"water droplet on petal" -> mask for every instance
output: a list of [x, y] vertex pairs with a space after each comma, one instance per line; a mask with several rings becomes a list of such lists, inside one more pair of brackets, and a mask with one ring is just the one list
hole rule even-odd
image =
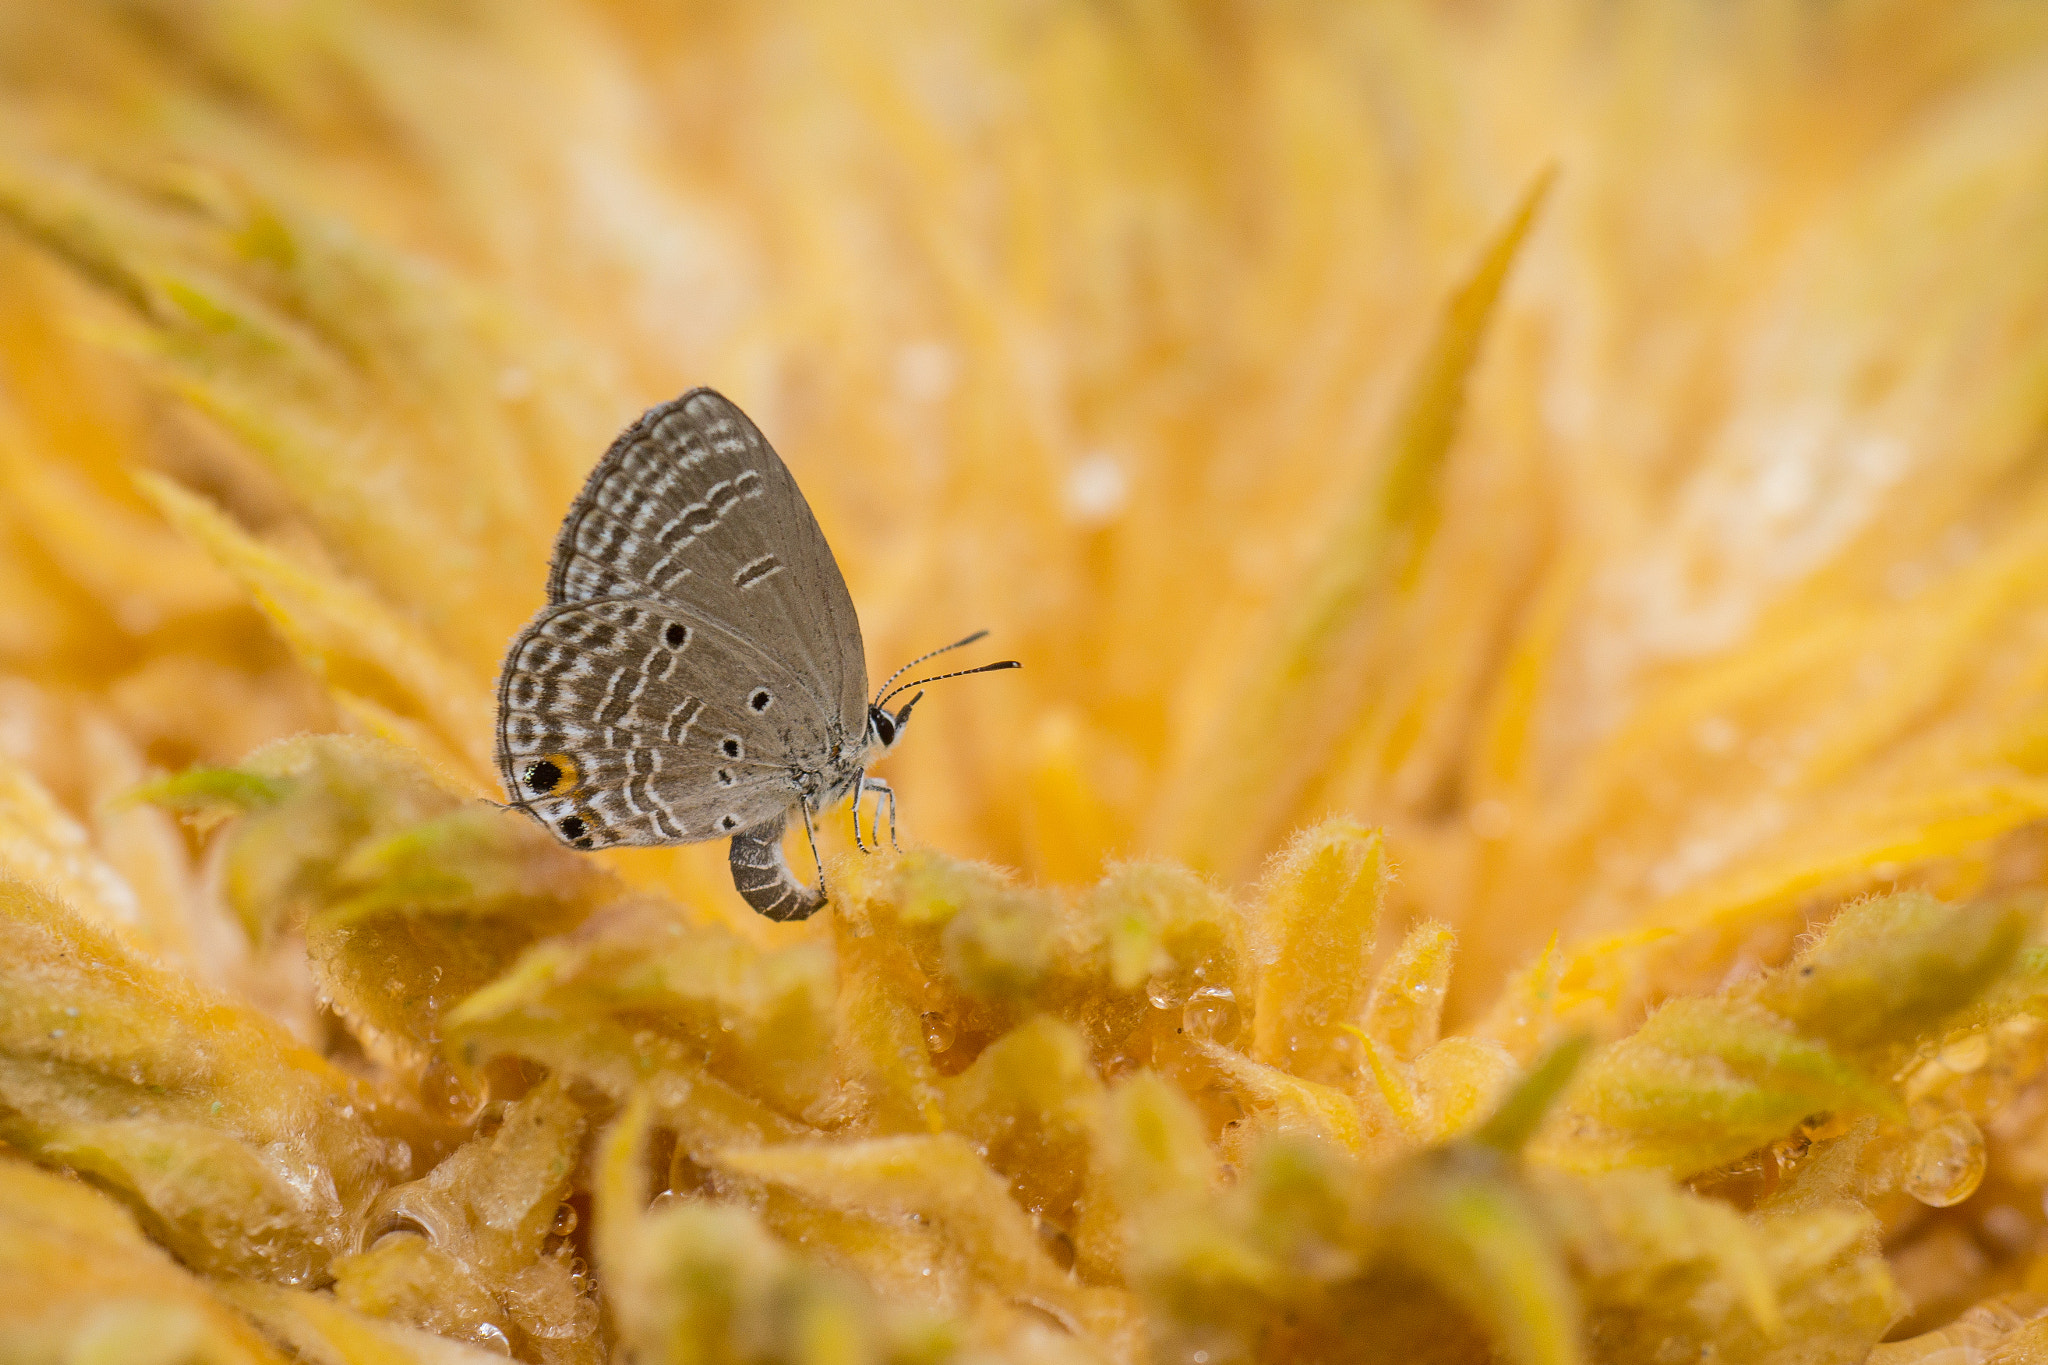
[[559, 1237], [567, 1237], [575, 1231], [579, 1222], [579, 1217], [575, 1208], [570, 1204], [565, 1202], [558, 1207], [552, 1227], [552, 1234]]
[[1981, 1131], [1967, 1115], [1952, 1115], [1919, 1134], [1908, 1153], [1909, 1166], [1903, 1182], [1906, 1192], [1919, 1202], [1934, 1207], [1946, 1207], [1961, 1202], [1975, 1192], [1986, 1170], [1985, 1142]]
[[1154, 1008], [1165, 1010], [1177, 1008], [1185, 1001], [1187, 994], [1187, 982], [1175, 974], [1162, 974], [1149, 979], [1146, 988], [1147, 999]]
[[421, 1098], [431, 1114], [437, 1109], [453, 1122], [471, 1122], [480, 1114], [487, 1097], [482, 1090], [471, 1091], [456, 1072], [444, 1062], [437, 1059], [426, 1070], [419, 1082]]
[[1231, 989], [1219, 986], [1208, 986], [1195, 991], [1189, 998], [1183, 1014], [1183, 1026], [1188, 1036], [1197, 1040], [1227, 1045], [1236, 1039], [1242, 1025], [1242, 1012]]
[[957, 1031], [954, 1025], [944, 1014], [935, 1011], [925, 1013], [921, 1016], [926, 1044], [933, 1054], [940, 1054], [949, 1050], [957, 1039]]
[[491, 1323], [480, 1324], [474, 1331], [473, 1339], [479, 1346], [496, 1354], [509, 1357], [513, 1354], [509, 1337], [502, 1329]]

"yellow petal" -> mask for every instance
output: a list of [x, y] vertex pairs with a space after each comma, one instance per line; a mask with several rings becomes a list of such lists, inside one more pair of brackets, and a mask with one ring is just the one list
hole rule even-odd
[[844, 1210], [873, 1214], [916, 1215], [931, 1222], [955, 1254], [964, 1258], [985, 1281], [1077, 1311], [1080, 1302], [1068, 1280], [1046, 1257], [1025, 1213], [1011, 1200], [1007, 1184], [983, 1163], [963, 1139], [946, 1134], [930, 1137], [884, 1138], [846, 1144], [793, 1144], [728, 1152], [719, 1157], [720, 1167], [785, 1187], [811, 1200]]
[[1260, 973], [1251, 1054], [1255, 1060], [1327, 1080], [1338, 1068], [1337, 1042], [1342, 1026], [1356, 1020], [1369, 988], [1368, 969], [1389, 873], [1382, 835], [1340, 819], [1300, 836], [1268, 884], [1263, 917]]
[[1412, 1061], [1438, 1040], [1443, 1005], [1457, 938], [1447, 926], [1432, 922], [1413, 927], [1375, 980], [1360, 1023], [1366, 1032], [1383, 1042], [1399, 1059]]
[[17, 1160], [0, 1160], [0, 1314], [8, 1324], [7, 1351], [20, 1361], [59, 1360], [83, 1365], [177, 1365], [197, 1358], [229, 1365], [282, 1365], [284, 1357], [195, 1276], [142, 1235], [128, 1215], [105, 1196], [78, 1181], [34, 1169]]
[[153, 1232], [194, 1266], [292, 1281], [317, 1276], [348, 1243], [362, 1208], [408, 1159], [407, 1147], [380, 1120], [372, 1093], [247, 1008], [201, 990], [34, 891], [0, 882], [0, 928], [11, 1005], [0, 1047], [6, 1114], [0, 1132], [29, 1155], [90, 1172], [148, 1212]]

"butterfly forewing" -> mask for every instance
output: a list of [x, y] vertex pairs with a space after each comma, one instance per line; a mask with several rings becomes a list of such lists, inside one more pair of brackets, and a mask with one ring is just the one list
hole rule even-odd
[[589, 479], [558, 534], [548, 589], [551, 603], [623, 596], [688, 604], [787, 663], [824, 708], [850, 729], [865, 723], [865, 662], [858, 621], [847, 587], [809, 506], [778, 455], [748, 417], [717, 393], [699, 388], [646, 413], [614, 443]]
[[846, 728], [823, 711], [795, 671], [702, 610], [684, 603], [616, 597], [562, 603], [541, 612], [512, 644], [500, 681], [498, 755], [505, 783], [516, 800], [576, 847], [669, 844], [725, 837], [773, 818], [798, 802], [804, 790], [802, 774], [845, 748]]

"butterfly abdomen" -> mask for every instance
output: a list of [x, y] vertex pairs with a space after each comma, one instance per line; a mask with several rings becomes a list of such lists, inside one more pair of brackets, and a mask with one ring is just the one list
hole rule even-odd
[[728, 860], [736, 889], [750, 907], [768, 919], [786, 922], [806, 919], [827, 903], [822, 889], [799, 882], [788, 865], [781, 846], [787, 815], [778, 815], [772, 819], [732, 835]]

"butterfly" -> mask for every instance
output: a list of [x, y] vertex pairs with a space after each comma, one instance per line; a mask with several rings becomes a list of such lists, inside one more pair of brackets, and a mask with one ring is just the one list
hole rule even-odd
[[890, 687], [916, 664], [983, 638], [982, 631], [911, 661], [869, 698], [860, 623], [839, 566], [793, 476], [756, 426], [734, 404], [710, 389], [698, 388], [648, 411], [616, 439], [571, 505], [555, 541], [545, 605], [513, 640], [503, 664], [498, 689], [497, 760], [511, 801], [576, 849], [679, 844], [728, 837], [734, 887], [753, 909], [772, 920], [803, 920], [828, 902], [821, 862], [815, 887], [797, 881], [783, 854], [782, 840], [791, 811], [800, 813], [816, 863], [814, 819], [851, 794], [858, 845], [861, 801], [872, 793], [874, 844], [886, 800], [895, 839], [895, 792], [866, 766], [900, 742], [922, 690], [892, 712], [887, 703], [924, 683], [1021, 665], [1013, 659]]

